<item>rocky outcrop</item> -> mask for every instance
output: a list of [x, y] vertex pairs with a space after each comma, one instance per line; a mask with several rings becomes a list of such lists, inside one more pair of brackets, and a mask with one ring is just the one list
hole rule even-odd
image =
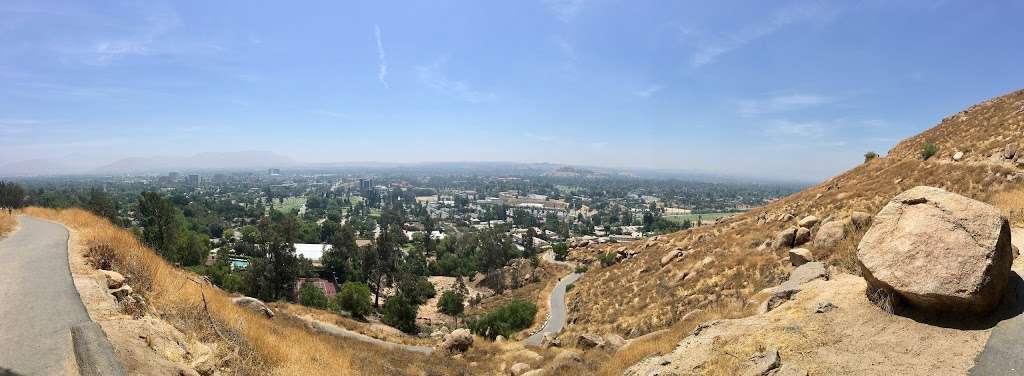
[[506, 289], [514, 289], [539, 280], [539, 276], [535, 269], [534, 265], [528, 260], [523, 258], [512, 259], [506, 266], [488, 273], [480, 282], [480, 285], [491, 289], [495, 291], [503, 291]]
[[459, 353], [464, 352], [472, 346], [474, 339], [470, 331], [466, 329], [457, 329], [446, 335], [445, 335], [443, 343], [441, 345], [441, 349], [450, 353]]
[[1007, 221], [996, 208], [984, 203], [937, 188], [920, 186], [897, 195], [875, 216], [874, 223], [863, 237], [858, 247], [857, 257], [862, 267], [864, 277], [872, 291], [882, 290], [890, 292], [910, 305], [927, 311], [983, 314], [991, 311], [998, 302], [1007, 283], [1013, 258], [1010, 240], [1010, 229]]
[[778, 233], [776, 237], [775, 244], [777, 248], [789, 248], [798, 246], [808, 242], [811, 238], [811, 232], [809, 229], [802, 227], [790, 227]]
[[116, 271], [106, 270], [98, 270], [104, 276], [106, 283], [108, 289], [117, 289], [124, 285], [126, 280], [124, 276]]
[[823, 262], [808, 262], [794, 269], [787, 281], [778, 286], [764, 290], [768, 296], [758, 309], [758, 313], [766, 313], [776, 308], [780, 305], [793, 298], [793, 296], [801, 291], [803, 285], [809, 282], [819, 279], [829, 280], [829, 274]]
[[666, 253], [661, 259], [660, 262], [662, 266], [666, 265], [678, 258], [684, 255], [682, 249], [676, 249]]
[[803, 218], [799, 221], [798, 222], [799, 227], [805, 228], [809, 229], [816, 225], [819, 221], [819, 218], [813, 215], [810, 215]]
[[831, 248], [836, 246], [839, 242], [845, 238], [846, 232], [846, 224], [844, 221], [836, 220], [832, 220], [822, 224], [814, 236], [813, 245], [819, 248]]
[[799, 266], [807, 263], [813, 260], [813, 256], [809, 250], [805, 248], [795, 248], [788, 251], [789, 260], [793, 266]]
[[258, 299], [250, 297], [238, 297], [232, 298], [232, 302], [237, 305], [242, 306], [254, 311], [264, 314], [268, 318], [273, 318], [275, 315], [274, 311], [269, 308], [265, 303]]
[[580, 334], [577, 338], [576, 346], [584, 349], [589, 349], [597, 347], [603, 347], [605, 344], [605, 340], [599, 335], [591, 333], [587, 333], [585, 334]]

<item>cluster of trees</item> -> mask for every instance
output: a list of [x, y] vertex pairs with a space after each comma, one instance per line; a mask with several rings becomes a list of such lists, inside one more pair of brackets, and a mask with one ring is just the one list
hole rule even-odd
[[25, 202], [25, 193], [22, 187], [12, 182], [6, 182], [0, 181], [0, 209], [6, 209], [9, 213], [24, 206]]
[[138, 198], [138, 220], [142, 227], [141, 234], [142, 240], [169, 261], [185, 266], [194, 266], [203, 263], [206, 259], [209, 252], [208, 238], [188, 228], [184, 215], [171, 201], [154, 192], [143, 192]]
[[492, 339], [496, 338], [499, 334], [509, 339], [515, 333], [532, 325], [538, 308], [534, 303], [516, 300], [482, 316], [467, 320], [467, 325], [472, 332], [478, 335]]

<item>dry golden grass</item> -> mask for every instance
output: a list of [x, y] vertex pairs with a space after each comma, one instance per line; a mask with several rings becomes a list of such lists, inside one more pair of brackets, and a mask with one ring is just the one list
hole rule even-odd
[[[934, 128], [899, 144], [888, 155], [857, 166], [827, 181], [748, 212], [725, 219], [718, 224], [684, 231], [641, 242], [628, 243], [627, 248], [640, 251], [638, 256], [607, 268], [594, 268], [578, 281], [568, 297], [572, 310], [566, 334], [595, 333], [617, 333], [628, 338], [674, 326], [689, 311], [706, 308], [722, 299], [751, 297], [763, 288], [778, 285], [791, 269], [784, 249], [757, 249], [761, 242], [774, 239], [781, 230], [796, 225], [796, 219], [809, 215], [828, 220], [848, 218], [854, 210], [874, 214], [895, 195], [920, 184], [937, 187], [1001, 207], [1017, 223], [1024, 222], [1024, 171], [1010, 162], [988, 156], [1017, 141], [1024, 123], [1024, 90], [982, 103], [965, 112], [948, 118]], [[816, 257], [844, 271], [857, 274], [856, 248], [864, 231], [848, 229], [846, 238], [834, 247], [827, 249], [806, 245]], [[926, 161], [921, 160], [919, 150], [927, 142], [939, 143], [940, 153]], [[665, 266], [659, 263], [662, 256], [675, 249], [686, 251], [685, 256]], [[951, 162], [953, 149], [973, 151], [961, 162]], [[593, 249], [575, 249], [572, 254], [596, 254]], [[784, 215], [792, 216], [790, 220], [779, 220]]]
[[9, 214], [5, 211], [0, 212], [0, 237], [2, 237], [13, 231], [17, 224], [17, 220], [13, 215]]
[[1024, 225], [1024, 189], [1016, 188], [1007, 190], [994, 194], [991, 200], [991, 204], [1001, 209], [1004, 214], [1010, 222], [1012, 226], [1017, 227]]
[[[238, 356], [228, 363], [236, 374], [283, 375], [440, 374], [457, 374], [465, 371], [461, 364], [438, 355], [429, 356], [400, 351], [389, 352], [362, 342], [341, 339], [311, 332], [300, 322], [282, 317], [270, 319], [233, 304], [226, 293], [214, 287], [202, 287], [197, 281], [198, 277], [174, 267], [138, 241], [131, 233], [81, 209], [54, 210], [50, 209], [27, 208], [25, 214], [62, 223], [77, 232], [85, 248], [106, 244], [115, 251], [112, 268], [130, 277], [131, 284], [147, 298], [152, 308], [163, 318], [179, 329], [204, 341], [225, 343], [235, 350]], [[205, 292], [207, 311], [204, 306], [201, 290]]]

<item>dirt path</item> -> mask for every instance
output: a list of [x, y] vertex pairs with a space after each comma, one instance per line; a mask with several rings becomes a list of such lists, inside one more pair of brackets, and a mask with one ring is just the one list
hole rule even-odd
[[435, 350], [431, 347], [401, 344], [378, 339], [331, 324], [316, 320], [309, 316], [299, 317], [312, 327], [319, 331], [335, 336], [366, 342], [392, 350], [402, 350], [426, 354], [430, 354]]
[[[550, 308], [548, 317], [546, 322], [541, 329], [523, 341], [527, 345], [535, 346], [540, 345], [541, 341], [546, 333], [558, 334], [564, 327], [567, 319], [567, 308], [565, 302], [565, 295], [567, 290], [567, 286], [573, 283], [581, 277], [581, 273], [572, 272], [560, 280], [553, 289], [548, 298]], [[544, 254], [543, 259], [547, 262], [563, 265], [575, 269], [576, 265], [575, 263], [554, 260], [554, 254], [551, 250]]]

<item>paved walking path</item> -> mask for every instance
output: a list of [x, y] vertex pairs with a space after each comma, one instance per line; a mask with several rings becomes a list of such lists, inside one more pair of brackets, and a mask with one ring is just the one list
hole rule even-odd
[[[970, 370], [970, 375], [1024, 375], [1024, 313], [1024, 282], [1017, 273], [1011, 273], [1011, 280], [1007, 288], [1013, 290], [1004, 296], [1004, 300], [1000, 305], [996, 314], [1009, 317], [996, 324], [983, 351], [976, 357], [975, 366]], [[1012, 243], [1019, 249], [1024, 249], [1024, 229], [1014, 228], [1012, 232]], [[1015, 268], [1019, 273], [1021, 268]]]
[[[581, 277], [581, 273], [572, 272], [572, 273], [562, 278], [556, 285], [550, 294], [549, 299], [549, 314], [547, 322], [540, 330], [524, 340], [525, 345], [539, 346], [545, 333], [558, 334], [564, 327], [567, 320], [567, 309], [565, 301], [565, 297], [567, 286], [573, 283]], [[545, 261], [575, 268], [577, 264], [561, 261], [555, 261], [553, 251], [548, 251], [543, 256]]]
[[72, 281], [68, 261], [68, 232], [63, 226], [22, 215], [20, 229], [0, 241], [0, 374], [13, 373], [19, 375], [50, 375], [77, 374], [75, 358], [71, 339], [70, 330], [73, 325], [91, 321]]

